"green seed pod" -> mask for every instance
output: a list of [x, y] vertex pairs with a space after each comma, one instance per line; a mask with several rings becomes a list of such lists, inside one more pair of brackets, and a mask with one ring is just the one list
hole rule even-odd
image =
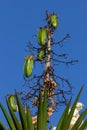
[[57, 28], [58, 26], [58, 22], [57, 15], [55, 14], [51, 14], [50, 17], [50, 21], [53, 28]]
[[37, 58], [40, 60], [43, 60], [44, 56], [45, 58], [45, 53], [44, 49], [40, 51]]
[[38, 41], [39, 45], [44, 46], [46, 44], [47, 36], [46, 28], [44, 27], [42, 28], [40, 28], [38, 34]]
[[9, 101], [13, 111], [17, 111], [18, 109], [17, 105], [15, 103], [15, 96], [11, 95], [8, 99]]
[[34, 60], [32, 56], [27, 56], [25, 60], [24, 67], [24, 75], [27, 77], [31, 76], [34, 63]]

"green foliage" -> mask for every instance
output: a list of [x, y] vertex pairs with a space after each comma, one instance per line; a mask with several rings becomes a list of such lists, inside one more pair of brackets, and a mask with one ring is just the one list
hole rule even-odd
[[[32, 118], [29, 107], [27, 106], [26, 105], [26, 109], [25, 111], [21, 103], [20, 98], [19, 98], [17, 93], [15, 93], [15, 98], [17, 102], [19, 116], [20, 118], [20, 122], [18, 119], [14, 111], [13, 110], [12, 106], [11, 106], [9, 98], [6, 100], [8, 108], [10, 115], [8, 113], [2, 104], [0, 102], [0, 107], [5, 117], [5, 119], [6, 119], [11, 130], [34, 130], [34, 124], [32, 122]], [[41, 94], [40, 93], [39, 102], [40, 102], [38, 111], [38, 115], [36, 116], [38, 116], [37, 123], [38, 121], [37, 126], [37, 130], [46, 130], [47, 116], [47, 98], [46, 89], [44, 92], [44, 96], [43, 98]], [[7, 130], [6, 126], [0, 121], [0, 130]], [[40, 127], [42, 124], [42, 129], [40, 129]], [[41, 104], [43, 105], [40, 105]]]
[[44, 97], [43, 99], [41, 92], [40, 94], [39, 103], [38, 112], [37, 125], [37, 130], [47, 130], [47, 93], [45, 89], [44, 93]]
[[[70, 123], [72, 119], [74, 111], [75, 111], [76, 105], [77, 103], [83, 88], [84, 87], [82, 87], [79, 92], [77, 96], [71, 109], [69, 113], [69, 111], [71, 100], [69, 102], [61, 117], [57, 126], [56, 130], [68, 130], [70, 126]], [[87, 114], [87, 109], [85, 109], [79, 117], [76, 122], [70, 130], [85, 130], [85, 129], [87, 126], [87, 120], [85, 121], [83, 122], [85, 123], [82, 123], [84, 119], [84, 118]]]
[[10, 116], [7, 112], [3, 105], [0, 103], [0, 107], [5, 117], [5, 119], [6, 119], [11, 130], [16, 130], [14, 123]]
[[0, 130], [7, 130], [7, 129], [4, 124], [0, 121]]
[[[26, 110], [24, 110], [20, 100], [17, 93], [15, 93], [15, 97], [17, 102], [18, 107], [18, 111], [20, 118], [20, 122], [16, 116], [14, 111], [13, 110], [12, 106], [11, 106], [9, 98], [6, 100], [9, 112], [10, 112], [10, 116], [7, 112], [3, 105], [0, 102], [0, 107], [5, 117], [5, 119], [6, 119], [11, 130], [35, 130], [34, 128], [34, 124], [32, 122], [32, 118], [29, 107], [27, 106], [26, 105]], [[75, 110], [77, 102], [78, 102], [80, 95], [82, 91], [83, 87], [82, 87], [79, 92], [71, 108], [71, 109], [70, 111], [71, 98], [65, 109], [60, 119], [56, 128], [56, 130], [85, 130], [86, 127], [87, 129], [87, 120], [84, 120], [84, 119], [87, 114], [87, 108], [83, 111], [79, 117], [76, 122], [71, 129], [69, 129], [71, 120], [72, 120], [73, 114]], [[45, 88], [44, 92], [44, 96], [43, 97], [40, 91], [39, 102], [37, 118], [37, 128], [35, 129], [40, 130], [47, 130], [47, 92]], [[6, 126], [0, 121], [0, 130], [7, 130]]]
[[32, 122], [32, 118], [29, 107], [26, 107], [26, 112], [27, 124], [28, 130], [34, 130], [34, 126]]

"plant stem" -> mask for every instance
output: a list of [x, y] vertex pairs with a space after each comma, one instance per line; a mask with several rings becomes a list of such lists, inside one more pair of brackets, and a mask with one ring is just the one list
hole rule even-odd
[[48, 38], [47, 49], [47, 53], [46, 51], [47, 55], [46, 64], [45, 63], [46, 76], [45, 81], [49, 81], [50, 77], [49, 70], [51, 63], [50, 64], [51, 57], [51, 53], [50, 55], [51, 49], [51, 36], [49, 31], [48, 34]]

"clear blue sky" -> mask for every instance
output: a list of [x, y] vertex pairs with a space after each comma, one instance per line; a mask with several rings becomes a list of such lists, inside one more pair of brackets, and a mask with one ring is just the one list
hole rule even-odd
[[[63, 65], [57, 70], [60, 75], [63, 75], [70, 80], [70, 81], [74, 87], [73, 92], [73, 98], [74, 98], [82, 85], [83, 83], [85, 86], [83, 92], [80, 99], [84, 104], [87, 108], [87, 68], [86, 70], [87, 64], [87, 12], [87, 0], [37, 0], [39, 1], [34, 0], [28, 1], [30, 0], [14, 0], [16, 1], [10, 0], [2, 0], [4, 1], [0, 1], [0, 100], [5, 106], [5, 95], [9, 93], [13, 93], [15, 89], [20, 90], [24, 90], [23, 85], [24, 82], [23, 77], [23, 70], [24, 56], [28, 54], [24, 51], [26, 48], [26, 42], [29, 40], [33, 41], [33, 39], [32, 35], [37, 34], [38, 29], [39, 27], [44, 25], [45, 23], [45, 13], [46, 9], [50, 13], [54, 12], [58, 14], [59, 18], [59, 27], [55, 35], [55, 39], [58, 41], [68, 33], [71, 35], [71, 39], [68, 39], [62, 51], [66, 52], [68, 53], [70, 58], [78, 59], [79, 63], [74, 66], [69, 67], [65, 69]], [[4, 120], [0, 110], [0, 119]], [[36, 42], [33, 44], [37, 44]]]

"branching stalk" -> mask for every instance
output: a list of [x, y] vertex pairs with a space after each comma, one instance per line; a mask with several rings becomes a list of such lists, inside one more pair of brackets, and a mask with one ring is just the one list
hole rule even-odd
[[51, 49], [51, 36], [49, 32], [48, 33], [48, 39], [47, 50], [46, 54], [47, 52], [47, 57], [45, 67], [46, 72], [47, 72], [45, 80], [46, 81], [44, 82], [49, 81], [50, 77], [49, 71], [48, 71], [50, 67], [51, 63], [50, 64], [51, 58], [51, 53], [50, 55]]

